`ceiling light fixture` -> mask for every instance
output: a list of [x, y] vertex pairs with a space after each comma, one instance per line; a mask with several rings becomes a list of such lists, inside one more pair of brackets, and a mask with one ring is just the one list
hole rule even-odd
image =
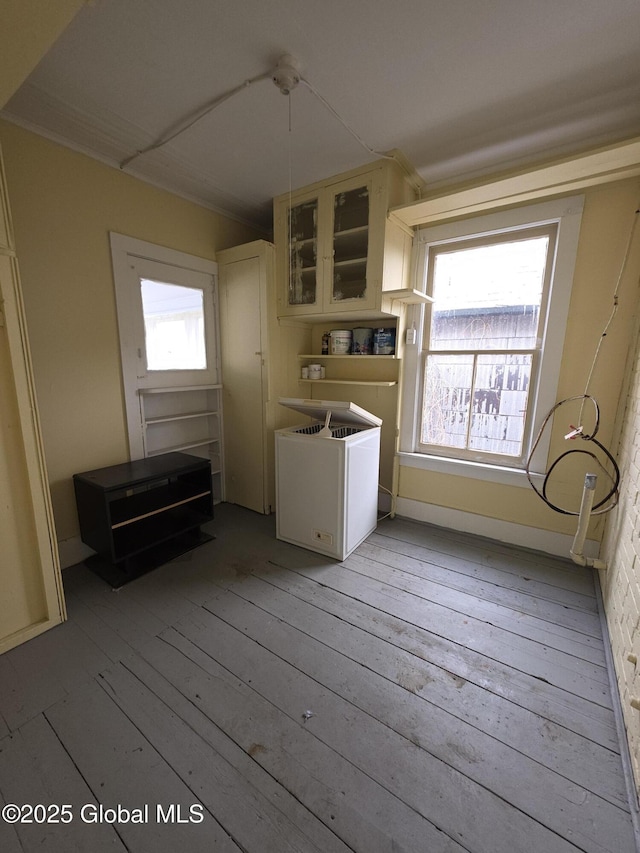
[[259, 81], [270, 78], [283, 95], [289, 95], [302, 82], [370, 155], [390, 159], [397, 159], [393, 154], [377, 151], [366, 144], [316, 89], [302, 76], [300, 63], [290, 54], [284, 54], [278, 61], [273, 70], [248, 79], [202, 107], [171, 127], [153, 143], [122, 160], [119, 165], [122, 170], [139, 157], [158, 149], [169, 143], [234, 96]]
[[289, 95], [292, 90], [296, 88], [301, 79], [301, 70], [299, 64], [295, 58], [289, 54], [285, 54], [279, 60], [272, 74], [272, 80], [282, 94]]

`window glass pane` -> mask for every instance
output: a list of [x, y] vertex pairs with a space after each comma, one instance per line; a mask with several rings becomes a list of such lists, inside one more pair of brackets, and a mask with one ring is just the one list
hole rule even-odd
[[537, 345], [538, 326], [547, 252], [549, 241], [546, 236], [448, 251], [435, 251], [433, 258], [433, 304], [430, 341], [430, 350], [457, 349], [495, 349], [532, 348]]
[[432, 444], [449, 447], [466, 448], [473, 380], [474, 355], [429, 355], [426, 360], [421, 437], [422, 444]]
[[332, 301], [337, 301], [365, 298], [367, 283], [366, 279], [369, 213], [369, 189], [365, 186], [352, 190], [336, 194], [334, 198], [333, 282]]
[[317, 256], [317, 211], [318, 203], [317, 199], [302, 203], [292, 208], [289, 213], [290, 274], [289, 287], [289, 305], [315, 304], [316, 300], [317, 276], [316, 272]]
[[532, 362], [532, 354], [473, 354], [457, 355], [428, 355], [426, 360], [421, 431], [421, 443], [443, 447], [456, 448], [513, 456], [521, 455]]
[[147, 370], [170, 370], [203, 369], [207, 368], [204, 321], [203, 294], [200, 289], [158, 282], [147, 279], [141, 279], [141, 288], [145, 333], [145, 341]]
[[517, 456], [521, 453], [531, 372], [532, 358], [530, 354], [507, 355], [497, 353], [489, 355], [478, 355], [473, 394], [473, 406], [468, 448], [510, 456]]

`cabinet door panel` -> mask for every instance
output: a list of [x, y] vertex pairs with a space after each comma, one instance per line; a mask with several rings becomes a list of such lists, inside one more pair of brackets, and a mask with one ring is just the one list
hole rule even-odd
[[323, 310], [324, 267], [327, 251], [323, 225], [323, 204], [320, 191], [305, 194], [296, 194], [291, 207], [288, 199], [281, 201], [276, 208], [275, 224], [276, 240], [281, 249], [277, 258], [277, 273], [280, 290], [279, 297], [279, 316], [311, 315]]
[[264, 301], [260, 257], [252, 256], [230, 263], [220, 262], [222, 350], [224, 389], [225, 448], [226, 464], [226, 500], [261, 513], [267, 512], [265, 472], [265, 392], [264, 362], [267, 356], [263, 323]]
[[374, 170], [368, 175], [362, 175], [330, 185], [327, 189], [328, 196], [327, 205], [330, 215], [331, 249], [327, 266], [328, 281], [325, 290], [325, 312], [355, 313], [379, 309], [381, 275], [384, 241], [384, 223], [386, 216], [380, 170]]
[[275, 202], [275, 235], [277, 250], [277, 277], [279, 292], [278, 316], [310, 317], [324, 315], [336, 318], [355, 316], [370, 317], [389, 312], [382, 304], [382, 280], [390, 186], [393, 182], [402, 183], [404, 178], [387, 162], [294, 193], [291, 197], [281, 195]]

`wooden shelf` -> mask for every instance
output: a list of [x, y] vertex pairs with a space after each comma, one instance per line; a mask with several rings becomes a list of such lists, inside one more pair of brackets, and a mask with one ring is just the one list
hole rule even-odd
[[[142, 520], [168, 511], [184, 505], [203, 497], [211, 495], [211, 490], [209, 489], [180, 499], [162, 504], [156, 508], [145, 511], [124, 519], [111, 524], [112, 530], [136, 523]], [[127, 502], [126, 512], [134, 509], [134, 498], [129, 499], [123, 499]], [[114, 503], [111, 504], [112, 510], [112, 520], [116, 513]], [[142, 507], [146, 504], [141, 502]]]
[[211, 410], [210, 411], [206, 411], [156, 417], [146, 419], [145, 423], [149, 425], [168, 422], [198, 418], [215, 416], [219, 416], [219, 411]]
[[391, 300], [404, 302], [406, 304], [423, 304], [435, 302], [433, 298], [420, 291], [414, 289], [404, 288], [406, 289], [388, 290], [382, 292], [382, 298]]
[[218, 438], [207, 438], [170, 447], [166, 447], [156, 451], [152, 451], [148, 453], [148, 457], [152, 457], [174, 452], [180, 452], [195, 448], [209, 445], [219, 443], [220, 439]]
[[355, 362], [360, 361], [364, 363], [368, 362], [372, 359], [379, 360], [400, 360], [400, 357], [396, 355], [356, 355], [352, 354], [330, 355], [308, 354], [298, 354], [298, 358], [302, 360], [313, 359], [323, 360], [328, 359], [346, 359]]
[[218, 390], [223, 388], [222, 384], [209, 384], [207, 385], [181, 386], [174, 386], [151, 388], [142, 388], [138, 390], [138, 394], [143, 396], [147, 395], [169, 393], [180, 393], [192, 391]]
[[339, 269], [343, 267], [357, 265], [365, 265], [367, 261], [367, 257], [356, 257], [354, 258], [346, 259], [335, 261], [333, 265], [335, 269]]
[[397, 381], [393, 381], [361, 380], [350, 380], [316, 379], [304, 379], [300, 378], [298, 383], [311, 383], [349, 385], [371, 386], [386, 387], [391, 387], [397, 385]]

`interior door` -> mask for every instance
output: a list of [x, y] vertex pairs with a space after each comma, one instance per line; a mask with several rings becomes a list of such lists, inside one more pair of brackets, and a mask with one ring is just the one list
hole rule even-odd
[[266, 471], [267, 450], [266, 445], [265, 403], [267, 392], [266, 360], [267, 334], [265, 318], [266, 312], [266, 288], [264, 254], [258, 242], [219, 253], [221, 330], [221, 354], [224, 383], [225, 457], [225, 500], [262, 513], [270, 512]]

